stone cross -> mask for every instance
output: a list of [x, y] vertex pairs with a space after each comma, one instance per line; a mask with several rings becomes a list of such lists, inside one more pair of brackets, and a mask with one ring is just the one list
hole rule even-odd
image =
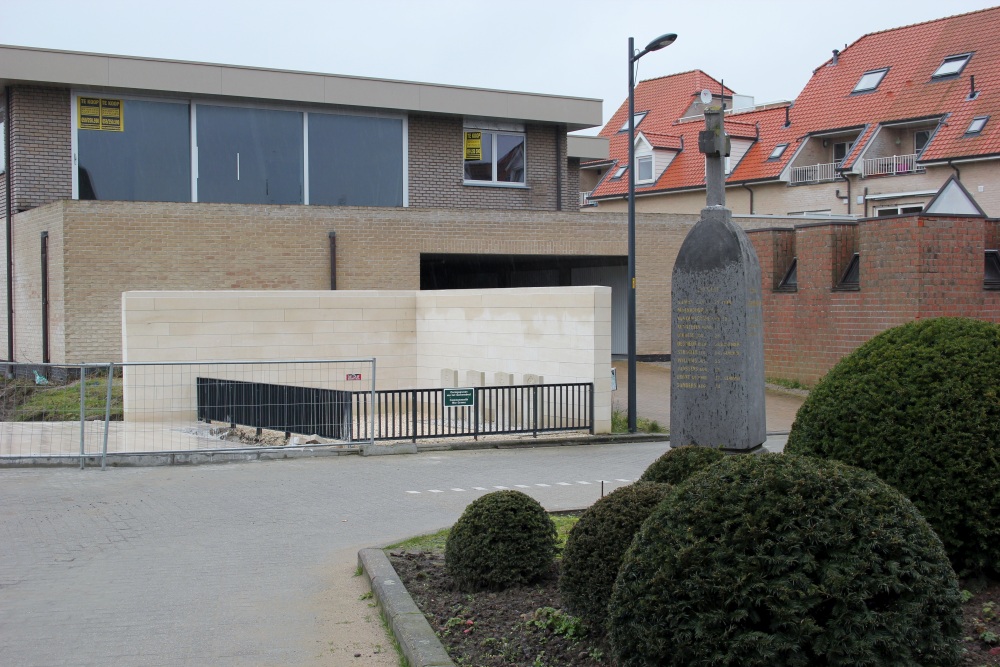
[[706, 156], [707, 207], [702, 210], [700, 219], [688, 233], [677, 256], [672, 275], [670, 446], [696, 445], [746, 453], [757, 448], [765, 441], [765, 422], [761, 274], [758, 258], [744, 230], [732, 221], [732, 212], [725, 207], [725, 158], [729, 151], [729, 140], [725, 134], [721, 109], [706, 109], [706, 130], [699, 135], [699, 148]]

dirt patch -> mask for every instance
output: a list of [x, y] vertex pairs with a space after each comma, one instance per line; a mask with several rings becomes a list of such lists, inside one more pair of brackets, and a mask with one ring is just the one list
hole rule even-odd
[[[460, 666], [504, 667], [513, 666], [536, 667], [609, 667], [613, 665], [605, 638], [590, 634], [578, 635], [585, 630], [562, 614], [558, 586], [558, 562], [553, 568], [549, 577], [535, 585], [515, 588], [506, 591], [469, 594], [458, 592], [445, 572], [443, 555], [423, 552], [392, 552], [390, 559], [400, 578], [455, 662]], [[1000, 581], [963, 582], [963, 589], [975, 591], [963, 604], [963, 665], [970, 667], [1000, 667]]]
[[473, 665], [484, 667], [516, 666], [574, 667], [611, 666], [608, 647], [603, 639], [591, 635], [577, 636], [584, 628], [567, 620], [559, 610], [561, 605], [557, 586], [558, 564], [546, 579], [532, 586], [518, 587], [500, 592], [462, 593], [453, 588], [450, 577], [444, 572], [444, 557], [440, 553], [390, 553], [390, 560], [418, 607], [422, 610], [451, 657], [459, 665]]

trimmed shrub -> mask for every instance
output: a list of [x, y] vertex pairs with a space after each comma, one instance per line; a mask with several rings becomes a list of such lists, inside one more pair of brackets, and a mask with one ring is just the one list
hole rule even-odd
[[871, 473], [833, 461], [780, 454], [730, 456], [679, 485], [642, 526], [625, 557], [609, 603], [608, 622], [612, 649], [622, 667], [648, 666], [781, 667], [847, 666], [898, 667], [957, 665], [960, 659], [961, 605], [957, 580], [939, 539], [909, 500]]
[[872, 471], [905, 494], [915, 503], [942, 540], [959, 575], [1000, 574], [1000, 352], [1000, 325], [963, 318], [939, 318], [915, 322], [883, 332], [840, 361], [818, 384], [797, 414], [784, 451], [839, 460]]
[[445, 562], [446, 570], [462, 591], [503, 590], [512, 586], [530, 583], [550, 572], [555, 556], [557, 531], [552, 520], [537, 501], [522, 492], [511, 490], [504, 490], [486, 494], [469, 505], [449, 533], [445, 548]]
[[685, 480], [694, 473], [717, 462], [726, 456], [722, 451], [712, 448], [689, 445], [670, 449], [651, 464], [640, 477], [639, 481], [657, 482], [667, 484], [679, 484]]
[[670, 491], [669, 485], [645, 482], [637, 482], [614, 491], [598, 501], [585, 511], [569, 534], [563, 554], [559, 585], [562, 601], [572, 613], [582, 618], [595, 629], [603, 631], [608, 603], [617, 573], [625, 553], [643, 522]]

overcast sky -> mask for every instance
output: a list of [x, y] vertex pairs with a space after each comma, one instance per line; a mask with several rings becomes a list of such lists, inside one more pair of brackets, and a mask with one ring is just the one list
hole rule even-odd
[[239, 0], [94, 0], [6, 0], [0, 23], [0, 43], [57, 49], [199, 61], [586, 97], [604, 99], [604, 119], [609, 117], [627, 96], [627, 39], [633, 36], [639, 49], [661, 33], [674, 32], [680, 36], [670, 48], [646, 55], [639, 63], [639, 80], [694, 69], [704, 70], [741, 94], [752, 95], [758, 103], [795, 98], [813, 71], [837, 49], [867, 33], [993, 6], [998, 0], [700, 0], [490, 0]]

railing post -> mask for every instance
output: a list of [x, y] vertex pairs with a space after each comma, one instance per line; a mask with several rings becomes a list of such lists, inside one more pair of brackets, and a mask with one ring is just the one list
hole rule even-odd
[[106, 472], [106, 465], [107, 449], [109, 433], [110, 417], [112, 398], [113, 375], [114, 369], [114, 362], [108, 364], [107, 388], [106, 405], [104, 433], [102, 451], [101, 470]]
[[412, 442], [415, 444], [417, 440], [417, 407], [418, 389], [412, 389], [411, 392], [412, 399], [411, 400], [411, 411], [412, 415], [411, 424], [411, 428]]
[[589, 399], [589, 408], [590, 412], [589, 417], [589, 431], [591, 435], [595, 435], [595, 394], [594, 383], [588, 383]]
[[85, 403], [86, 367], [81, 365], [80, 368], [80, 468], [82, 471], [85, 467]]
[[473, 387], [474, 397], [472, 409], [473, 413], [473, 429], [474, 441], [478, 441], [479, 413], [481, 395], [479, 387]]
[[371, 432], [370, 434], [371, 444], [374, 445], [376, 436], [375, 427], [375, 412], [376, 408], [375, 404], [376, 396], [376, 360], [373, 356], [371, 360], [371, 402], [372, 408], [370, 418], [370, 424]]
[[533, 437], [537, 439], [538, 427], [538, 415], [539, 411], [538, 392], [538, 385], [532, 385], [533, 399]]

